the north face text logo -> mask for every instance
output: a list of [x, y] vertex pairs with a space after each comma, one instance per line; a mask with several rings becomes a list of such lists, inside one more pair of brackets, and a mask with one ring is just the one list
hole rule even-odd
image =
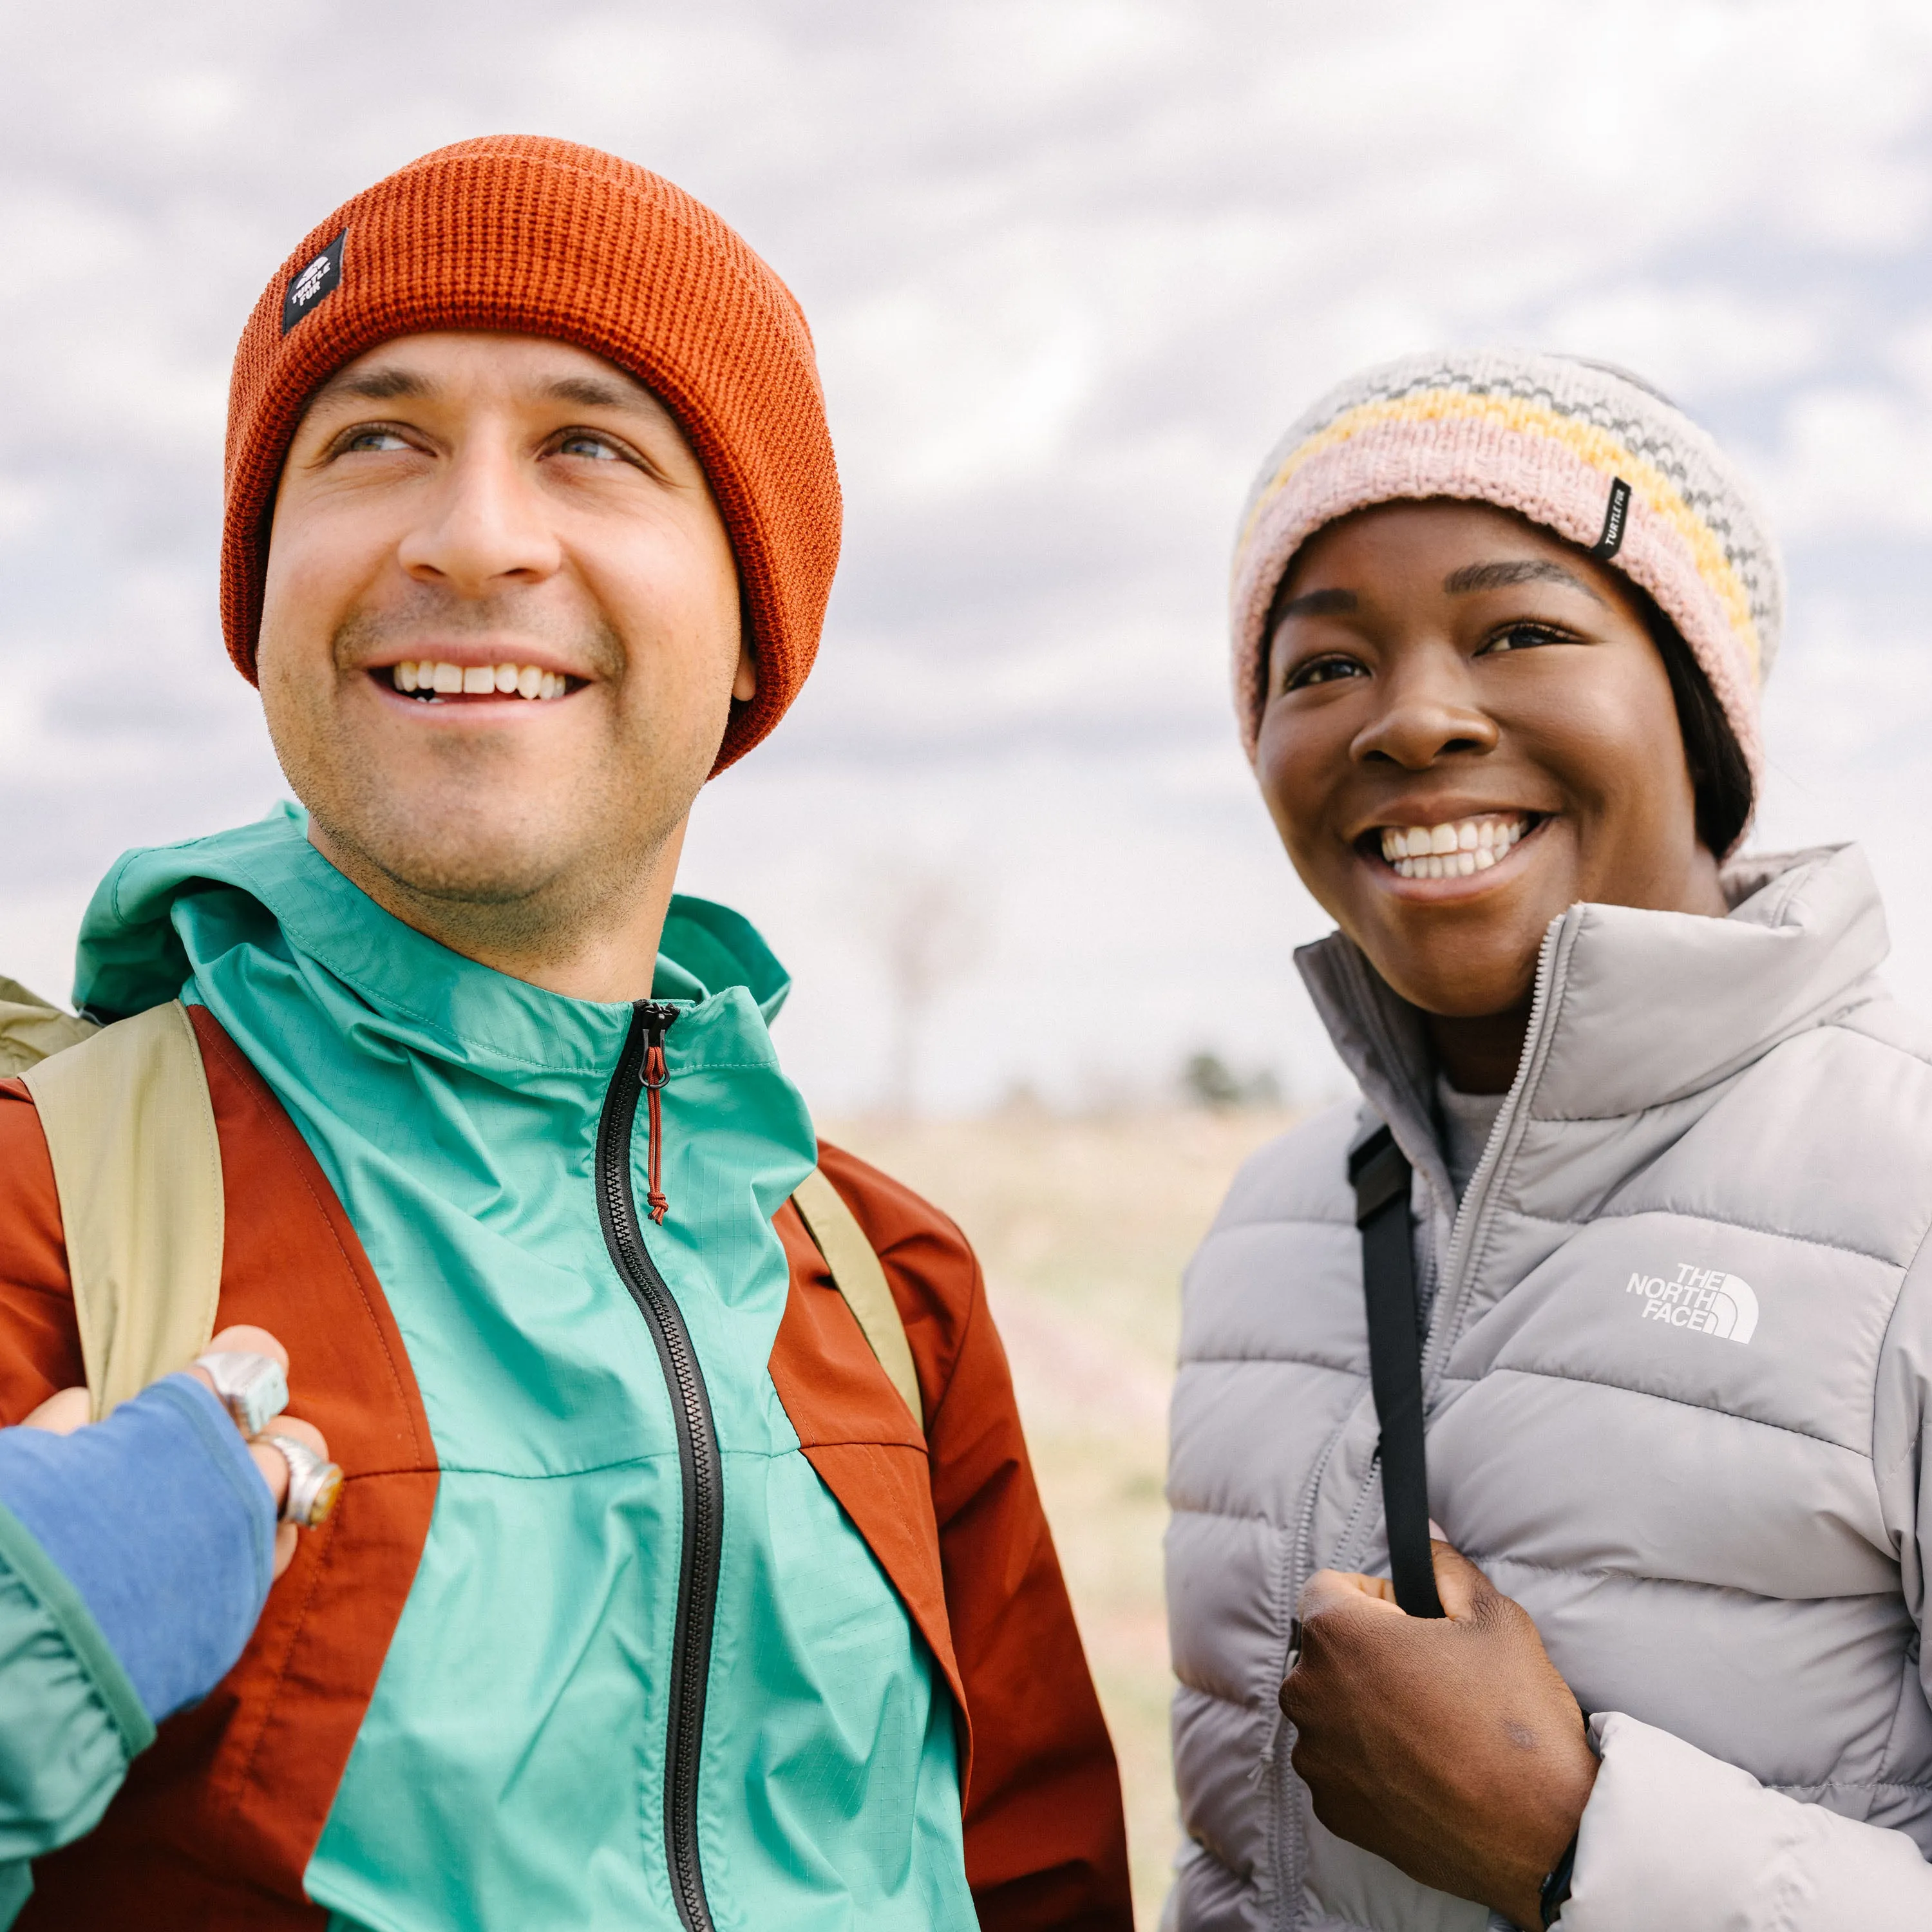
[[292, 278], [286, 290], [282, 319], [282, 332], [285, 334], [341, 281], [346, 230]]
[[1743, 1343], [1750, 1341], [1759, 1319], [1759, 1307], [1754, 1291], [1740, 1278], [1717, 1269], [1701, 1269], [1688, 1264], [1679, 1264], [1672, 1280], [1634, 1272], [1627, 1284], [1627, 1293], [1645, 1297], [1642, 1317]]

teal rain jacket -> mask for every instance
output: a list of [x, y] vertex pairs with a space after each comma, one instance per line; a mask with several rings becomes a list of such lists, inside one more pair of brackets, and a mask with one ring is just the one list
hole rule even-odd
[[[83, 930], [78, 999], [116, 1012], [178, 995], [217, 1018], [290, 1114], [356, 1226], [407, 1346], [442, 1468], [428, 1546], [305, 1884], [342, 1932], [442, 1932], [466, 1927], [730, 1927], [943, 1932], [976, 1924], [964, 1873], [953, 1708], [943, 1678], [877, 1560], [804, 1456], [766, 1369], [789, 1280], [772, 1218], [816, 1158], [812, 1126], [767, 1032], [789, 982], [751, 926], [716, 904], [674, 900], [652, 988], [670, 1013], [659, 1162], [669, 1212], [660, 1227], [643, 1216], [650, 1150], [636, 1084], [643, 1021], [630, 1006], [568, 999], [476, 964], [395, 920], [322, 859], [290, 808], [256, 826], [123, 859], [98, 893]], [[627, 1275], [619, 1262], [626, 1190], [646, 1256]]]

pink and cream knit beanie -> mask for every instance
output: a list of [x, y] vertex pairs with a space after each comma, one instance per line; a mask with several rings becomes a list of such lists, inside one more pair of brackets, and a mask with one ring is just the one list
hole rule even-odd
[[1262, 704], [1260, 670], [1268, 614], [1276, 589], [1299, 548], [1323, 525], [1387, 500], [1443, 497], [1482, 502], [1517, 512], [1612, 566], [1649, 592], [1683, 637], [1707, 677], [1760, 788], [1762, 776], [1760, 692], [1778, 646], [1783, 613], [1782, 569], [1766, 521], [1749, 485], [1710, 436], [1663, 398], [1625, 374], [1592, 362], [1520, 350], [1485, 350], [1418, 356], [1366, 370], [1328, 392], [1288, 431], [1262, 468], [1244, 506], [1234, 560], [1232, 604], [1234, 695], [1245, 748], [1254, 760]]

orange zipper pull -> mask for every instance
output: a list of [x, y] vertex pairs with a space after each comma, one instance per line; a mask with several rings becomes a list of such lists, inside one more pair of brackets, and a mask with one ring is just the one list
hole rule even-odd
[[661, 1090], [669, 1076], [663, 1043], [664, 1034], [678, 1018], [679, 1009], [670, 1004], [640, 1001], [638, 1008], [646, 1028], [646, 1048], [640, 1071], [641, 1083], [646, 1094], [648, 1114], [648, 1210], [654, 1224], [662, 1226], [668, 1211], [668, 1201], [662, 1190], [662, 1127]]

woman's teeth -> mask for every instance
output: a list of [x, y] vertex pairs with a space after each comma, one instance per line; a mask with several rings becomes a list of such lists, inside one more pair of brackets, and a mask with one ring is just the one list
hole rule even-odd
[[1472, 818], [1430, 826], [1384, 827], [1381, 832], [1382, 856], [1400, 877], [1413, 879], [1437, 879], [1470, 875], [1495, 866], [1530, 829], [1528, 818], [1521, 814]]
[[440, 661], [405, 661], [392, 666], [393, 686], [400, 692], [423, 695], [519, 695], [530, 700], [545, 700], [564, 695], [568, 686], [566, 676], [533, 665], [511, 663], [464, 667]]

